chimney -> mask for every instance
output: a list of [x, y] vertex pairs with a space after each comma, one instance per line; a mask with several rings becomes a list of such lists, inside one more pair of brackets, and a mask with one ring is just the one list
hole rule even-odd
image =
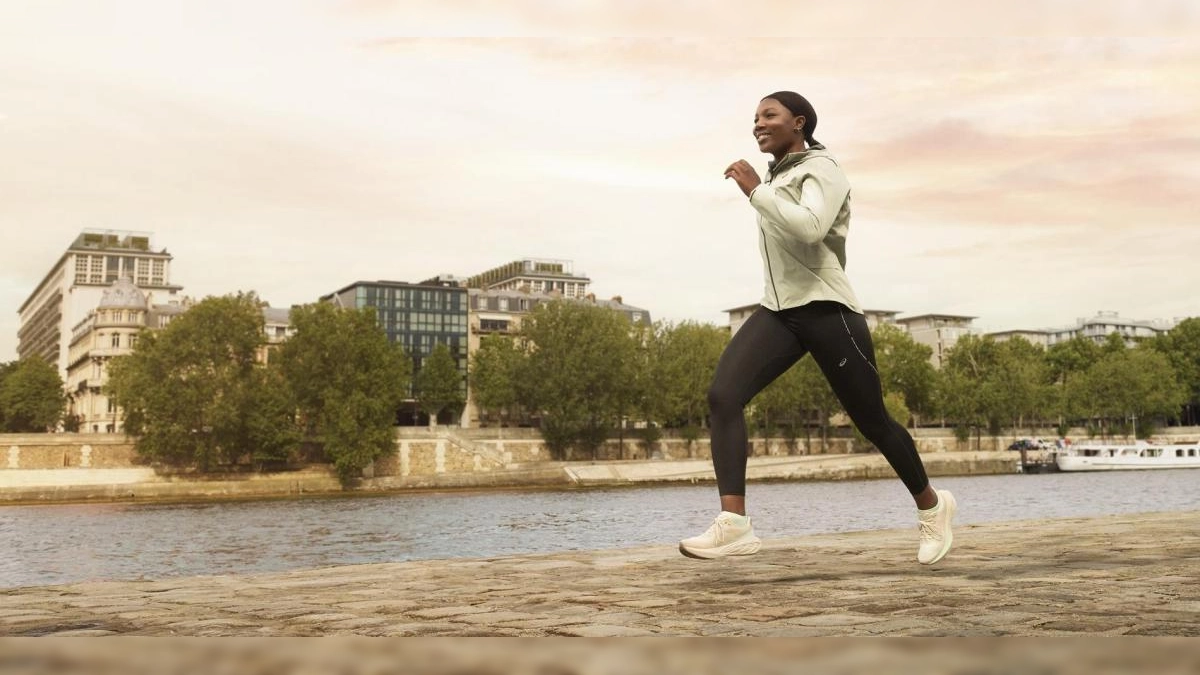
[[612, 297], [612, 301], [618, 304], [623, 304], [623, 300], [622, 296], [618, 295]]
[[593, 293], [588, 293], [585, 297], [586, 300], [594, 304], [596, 300], [595, 294]]

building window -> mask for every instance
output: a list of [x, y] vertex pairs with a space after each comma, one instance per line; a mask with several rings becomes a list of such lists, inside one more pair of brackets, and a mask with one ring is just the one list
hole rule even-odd
[[114, 348], [120, 348], [120, 333], [113, 333], [111, 337], [111, 346]]
[[103, 283], [104, 277], [104, 256], [94, 255], [86, 257], [90, 258], [89, 268], [88, 283], [97, 284]]
[[642, 319], [642, 314], [639, 312], [634, 312], [631, 316], [632, 321], [636, 323], [636, 322], [640, 322]]
[[508, 311], [509, 307], [508, 298], [502, 297], [498, 300], [499, 311]]

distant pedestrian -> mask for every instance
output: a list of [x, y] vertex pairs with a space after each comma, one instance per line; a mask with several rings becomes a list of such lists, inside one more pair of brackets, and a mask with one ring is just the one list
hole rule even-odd
[[[932, 564], [944, 557], [952, 545], [951, 523], [957, 504], [949, 491], [932, 489], [910, 433], [887, 414], [870, 332], [845, 272], [847, 235], [850, 215], [850, 186], [837, 161], [813, 136], [818, 117], [808, 100], [793, 91], [771, 93], [758, 103], [752, 130], [760, 151], [773, 155], [764, 184], [753, 167], [743, 159], [727, 167], [724, 177], [733, 179], [756, 211], [765, 284], [761, 305], [741, 327], [723, 353], [708, 393], [712, 455], [722, 511], [705, 533], [679, 542], [682, 554], [700, 559], [753, 554], [761, 548], [745, 509], [745, 482], [748, 441], [743, 410], [753, 397], [805, 355], [811, 353], [855, 425], [884, 455], [912, 495], [919, 512], [919, 563]], [[858, 509], [861, 505], [837, 504], [838, 509]]]

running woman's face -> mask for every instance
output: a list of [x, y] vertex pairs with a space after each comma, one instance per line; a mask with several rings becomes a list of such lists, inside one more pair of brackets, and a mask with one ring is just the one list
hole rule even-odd
[[804, 116], [796, 117], [776, 99], [766, 98], [761, 101], [756, 111], [754, 120], [753, 133], [761, 152], [772, 154], [779, 158], [790, 152], [799, 152], [805, 149], [803, 133], [796, 132], [802, 128], [805, 121]]

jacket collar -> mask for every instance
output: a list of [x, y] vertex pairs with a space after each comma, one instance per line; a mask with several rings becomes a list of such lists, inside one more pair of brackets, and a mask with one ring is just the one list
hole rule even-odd
[[824, 151], [825, 147], [822, 144], [818, 143], [808, 147], [805, 151], [801, 152], [788, 153], [782, 158], [778, 160], [770, 160], [768, 163], [768, 175], [773, 176], [794, 166], [800, 163], [812, 155], [813, 151]]

